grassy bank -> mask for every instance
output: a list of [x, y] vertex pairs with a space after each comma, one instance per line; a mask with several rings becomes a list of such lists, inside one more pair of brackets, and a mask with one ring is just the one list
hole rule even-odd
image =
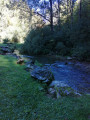
[[89, 95], [84, 96], [76, 98], [72, 97], [63, 97], [59, 99], [58, 100], [47, 97], [44, 92], [40, 91], [41, 87], [41, 85], [31, 78], [29, 73], [24, 70], [25, 66], [23, 65], [18, 65], [16, 64], [16, 60], [13, 58], [8, 56], [4, 56], [0, 55], [0, 120], [88, 120], [90, 114], [89, 99], [90, 98]]

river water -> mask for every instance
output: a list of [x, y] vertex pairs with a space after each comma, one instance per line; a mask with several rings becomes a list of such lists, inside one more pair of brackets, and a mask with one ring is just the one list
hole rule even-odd
[[56, 61], [56, 60], [49, 57], [44, 57], [40, 56], [42, 57], [30, 57], [33, 58], [44, 65], [44, 66], [48, 66], [51, 70], [54, 75], [55, 79], [55, 81], [62, 81], [67, 84], [74, 89], [79, 92], [84, 93], [88, 93], [89, 95], [90, 91], [90, 74], [86, 73], [87, 72], [82, 71], [72, 64], [72, 62], [69, 62], [69, 64], [65, 64], [65, 61]]

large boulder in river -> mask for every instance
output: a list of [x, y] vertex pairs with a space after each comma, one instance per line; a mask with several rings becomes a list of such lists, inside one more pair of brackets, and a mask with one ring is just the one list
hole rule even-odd
[[31, 76], [39, 81], [43, 83], [50, 84], [53, 79], [54, 81], [54, 77], [50, 70], [46, 67], [37, 67], [31, 72]]

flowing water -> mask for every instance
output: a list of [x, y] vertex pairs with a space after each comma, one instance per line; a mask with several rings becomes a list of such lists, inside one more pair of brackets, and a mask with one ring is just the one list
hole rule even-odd
[[67, 84], [74, 89], [82, 93], [90, 93], [90, 74], [84, 72], [80, 70], [75, 66], [71, 63], [73, 62], [69, 62], [69, 64], [65, 64], [65, 60], [64, 62], [62, 61], [56, 61], [56, 60], [49, 57], [34, 57], [34, 59], [38, 61], [44, 65], [49, 67], [54, 75], [55, 79], [55, 81], [62, 81]]
[[[60, 62], [56, 62], [56, 65], [55, 64], [53, 65], [52, 63], [51, 68], [51, 69], [54, 75], [56, 81], [63, 81], [74, 89], [80, 92], [85, 93], [89, 93], [90, 91], [90, 75], [86, 73], [81, 71], [72, 65], [65, 65], [64, 63]], [[57, 68], [56, 66], [57, 65]]]

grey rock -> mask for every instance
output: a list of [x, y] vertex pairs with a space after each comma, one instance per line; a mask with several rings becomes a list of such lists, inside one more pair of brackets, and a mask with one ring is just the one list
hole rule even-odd
[[58, 68], [62, 68], [66, 65], [62, 64], [55, 63], [51, 65], [55, 67]]
[[34, 65], [35, 61], [34, 59], [28, 59], [30, 60], [25, 62], [27, 63], [25, 63], [26, 65], [25, 71], [26, 69], [26, 71], [30, 71], [30, 72], [36, 68], [38, 66]]
[[14, 50], [13, 54], [17, 54], [15, 55], [20, 56], [19, 50]]
[[77, 96], [82, 96], [80, 93], [76, 92], [73, 93]]
[[50, 64], [45, 64], [45, 66], [50, 66]]
[[67, 60], [72, 60], [74, 58], [70, 57], [67, 57]]
[[1, 52], [2, 50], [3, 54], [12, 53], [14, 52], [15, 48], [14, 46], [1, 46], [0, 49]]
[[53, 79], [54, 81], [54, 76], [53, 75], [49, 69], [45, 67], [37, 67], [31, 72], [31, 76], [36, 79], [44, 83], [50, 84]]
[[50, 85], [50, 87], [70, 87], [62, 81], [55, 81], [57, 80], [53, 81], [52, 82]]
[[[77, 92], [69, 86], [62, 81], [52, 81], [52, 82], [49, 87], [48, 92], [50, 95], [56, 97], [56, 98], [60, 98], [62, 96], [81, 96], [81, 94]], [[53, 91], [54, 91], [54, 92], [53, 93]], [[53, 94], [54, 95], [52, 95], [52, 94]]]
[[48, 94], [55, 98], [57, 98], [57, 99], [61, 97], [60, 92], [54, 88], [49, 88], [48, 90]]
[[26, 68], [25, 69], [26, 71], [30, 71], [30, 72], [34, 70], [37, 66], [35, 65], [26, 64]]
[[21, 58], [17, 60], [17, 64], [21, 64], [24, 63], [24, 60]]
[[0, 49], [3, 53], [10, 53], [12, 51], [7, 47], [9, 46], [4, 47], [6, 46], [2, 46]]
[[56, 90], [54, 88], [50, 88], [49, 87], [48, 92], [52, 97], [56, 97]]

